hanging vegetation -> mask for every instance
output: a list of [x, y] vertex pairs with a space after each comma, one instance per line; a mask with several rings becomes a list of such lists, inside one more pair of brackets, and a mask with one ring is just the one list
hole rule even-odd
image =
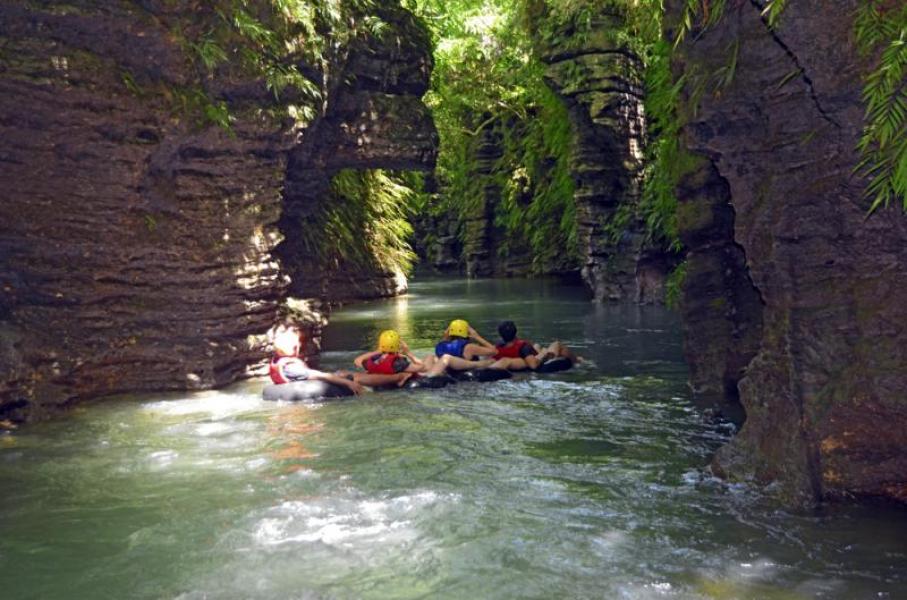
[[882, 2], [871, 0], [860, 10], [855, 27], [858, 44], [864, 54], [878, 53], [875, 67], [865, 78], [863, 97], [866, 107], [864, 130], [859, 145], [863, 158], [859, 168], [870, 179], [867, 195], [871, 201], [870, 212], [898, 200], [907, 211], [907, 6], [885, 8]]
[[[502, 192], [500, 201], [494, 207], [493, 223], [504, 231], [504, 239], [497, 250], [506, 255], [513, 247], [530, 247], [533, 271], [537, 273], [576, 261], [576, 223], [573, 201], [573, 184], [568, 168], [571, 141], [566, 111], [542, 80], [543, 66], [532, 52], [531, 35], [522, 27], [521, 5], [503, 0], [412, 0], [408, 6], [422, 16], [433, 31], [436, 47], [432, 87], [425, 100], [432, 109], [441, 140], [437, 171], [440, 199], [431, 210], [452, 215], [462, 223], [473, 218], [484, 208], [482, 191], [491, 184]], [[479, 170], [477, 154], [483, 134], [490, 129], [500, 141], [501, 156]], [[460, 227], [460, 236], [465, 236], [466, 228]]]
[[415, 256], [408, 241], [412, 233], [411, 219], [413, 207], [420, 201], [414, 189], [418, 186], [417, 176], [380, 170], [358, 170], [346, 169], [335, 174], [331, 182], [330, 196], [320, 203], [301, 231], [302, 243], [307, 255], [324, 269], [367, 272], [410, 272]]
[[[373, 0], [215, 0], [208, 2], [192, 2], [191, 19], [164, 11], [154, 17], [167, 23], [175, 40], [183, 47], [189, 67], [197, 69], [201, 83], [187, 87], [161, 81], [138, 81], [136, 75], [127, 71], [122, 72], [123, 85], [135, 95], [161, 95], [173, 105], [175, 113], [189, 115], [200, 125], [214, 124], [229, 130], [237, 111], [250, 110], [278, 118], [291, 117], [301, 125], [308, 124], [324, 107], [325, 90], [332, 84], [330, 66], [342, 60], [354, 38], [380, 31], [385, 24], [373, 14]], [[227, 80], [236, 75], [257, 79], [273, 97], [273, 106], [265, 106], [257, 97], [248, 102], [223, 97], [219, 91], [218, 80]]]

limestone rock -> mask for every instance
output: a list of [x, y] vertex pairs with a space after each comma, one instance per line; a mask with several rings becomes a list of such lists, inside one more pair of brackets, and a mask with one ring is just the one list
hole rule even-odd
[[412, 14], [398, 7], [386, 6], [377, 11], [379, 16], [394, 27], [394, 33], [380, 39], [359, 40], [353, 44], [345, 64], [334, 68], [342, 72], [338, 79], [343, 82], [335, 89], [324, 116], [305, 133], [303, 140], [291, 153], [287, 170], [287, 183], [284, 193], [285, 209], [278, 225], [286, 238], [276, 251], [292, 281], [290, 294], [300, 297], [316, 297], [335, 302], [394, 296], [406, 291], [406, 277], [401, 273], [378, 268], [366, 270], [341, 262], [328, 268], [312, 259], [299, 232], [312, 225], [311, 216], [322, 203], [330, 201], [330, 180], [340, 169], [367, 169], [430, 170], [434, 166], [437, 154], [438, 138], [431, 116], [420, 97], [427, 91], [432, 65], [428, 33]]
[[[281, 239], [299, 234], [277, 226], [282, 214], [305, 212], [290, 195], [297, 166], [308, 164], [313, 178], [324, 181], [320, 163], [295, 146], [308, 144], [317, 132], [321, 146], [363, 167], [431, 164], [435, 132], [417, 98], [424, 90], [431, 62], [411, 16], [389, 2], [384, 16], [395, 34], [383, 41], [363, 39], [348, 61], [358, 76], [355, 93], [340, 87], [326, 101], [336, 108], [301, 131], [266, 115], [274, 97], [262, 83], [234, 73], [214, 78], [201, 77], [173, 31], [174, 19], [196, 24], [216, 13], [161, 2], [101, 3], [85, 1], [0, 2], [0, 223], [0, 416], [34, 419], [60, 406], [111, 393], [204, 388], [223, 385], [247, 374], [267, 356], [267, 330], [283, 319], [288, 278], [301, 259], [282, 267], [273, 250]], [[199, 121], [197, 112], [179, 106], [197, 88], [229, 104], [234, 120], [229, 131]], [[363, 149], [338, 127], [364, 112], [374, 127], [367, 132], [372, 142]], [[418, 47], [422, 61], [415, 61], [406, 49]], [[406, 116], [398, 136], [394, 120]]]
[[[565, 31], [559, 41], [539, 48], [546, 66], [546, 81], [567, 105], [574, 134], [572, 170], [576, 185], [575, 194], [580, 252], [583, 260], [582, 275], [597, 301], [663, 302], [664, 298], [664, 279], [674, 264], [662, 249], [649, 243], [637, 211], [642, 186], [643, 148], [646, 137], [642, 82], [642, 61], [623, 45], [617, 34], [625, 25], [622, 14], [607, 5], [597, 6], [591, 32], [581, 36]], [[624, 210], [627, 216], [620, 219], [619, 212]]]
[[[762, 20], [759, 2], [728, 3], [723, 19], [711, 29], [689, 35], [679, 49], [676, 71], [686, 73], [685, 103], [701, 96], [695, 116], [684, 130], [684, 144], [706, 163], [700, 174], [682, 184], [681, 227], [690, 252], [684, 316], [688, 350], [696, 385], [718, 389], [737, 386], [748, 419], [739, 434], [716, 458], [716, 468], [727, 475], [775, 483], [784, 497], [802, 501], [863, 495], [907, 499], [907, 302], [907, 218], [897, 206], [866, 218], [865, 181], [853, 174], [860, 157], [856, 148], [862, 125], [861, 78], [870, 65], [854, 48], [852, 30], [857, 0], [843, 0], [832, 12], [819, 0], [789, 2], [775, 30]], [[715, 73], [725, 72], [733, 55], [734, 78], [725, 84], [716, 84]], [[675, 13], [683, 3], [672, 2]]]

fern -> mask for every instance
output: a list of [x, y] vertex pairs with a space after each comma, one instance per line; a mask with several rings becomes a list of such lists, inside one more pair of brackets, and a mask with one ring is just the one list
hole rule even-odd
[[685, 260], [675, 268], [668, 277], [665, 284], [665, 301], [667, 306], [674, 309], [679, 308], [681, 303], [684, 285], [687, 275], [687, 263]]
[[863, 92], [865, 107], [864, 128], [858, 146], [863, 158], [856, 169], [869, 179], [866, 195], [871, 202], [869, 212], [873, 212], [880, 207], [888, 207], [892, 201], [900, 201], [904, 210], [907, 210], [907, 7], [883, 10], [881, 2], [871, 1], [861, 9], [855, 23], [855, 31], [858, 44], [864, 54], [878, 52], [877, 64], [866, 76]]
[[646, 163], [643, 195], [640, 208], [649, 233], [652, 237], [664, 239], [672, 250], [679, 251], [681, 247], [678, 233], [676, 215], [677, 204], [675, 189], [684, 167], [681, 155], [679, 135], [682, 122], [677, 113], [678, 98], [684, 83], [683, 77], [674, 82], [670, 69], [670, 47], [666, 41], [660, 41], [653, 50], [646, 74], [647, 93], [646, 110], [652, 138], [646, 150]]
[[304, 248], [325, 270], [382, 270], [410, 272], [415, 255], [408, 243], [413, 231], [410, 221], [417, 194], [402, 175], [380, 170], [342, 170], [332, 177], [331, 197], [322, 202], [300, 232]]

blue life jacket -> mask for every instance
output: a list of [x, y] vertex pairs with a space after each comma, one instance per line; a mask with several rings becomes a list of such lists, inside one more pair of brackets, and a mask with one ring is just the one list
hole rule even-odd
[[443, 341], [437, 344], [435, 350], [436, 356], [440, 357], [447, 354], [457, 357], [463, 358], [465, 346], [469, 343], [469, 339], [459, 338], [455, 338], [448, 341]]

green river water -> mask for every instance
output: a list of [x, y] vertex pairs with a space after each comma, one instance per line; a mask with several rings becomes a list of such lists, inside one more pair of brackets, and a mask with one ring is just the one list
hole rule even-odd
[[0, 437], [0, 598], [754, 598], [907, 598], [907, 513], [892, 508], [839, 506], [802, 514], [781, 510], [756, 489], [719, 482], [703, 468], [733, 430], [693, 404], [688, 392], [677, 317], [662, 308], [593, 306], [583, 290], [539, 281], [417, 281], [407, 297], [353, 306], [336, 312], [325, 334], [323, 367], [344, 367], [386, 327], [397, 328], [414, 348], [427, 351], [450, 318], [463, 317], [491, 337], [498, 319], [515, 319], [524, 335], [542, 342], [557, 337], [578, 349], [589, 362], [567, 373], [484, 384], [460, 384], [439, 390], [389, 392], [314, 406], [266, 403], [260, 399], [262, 379], [211, 392], [118, 398], [80, 408], [63, 418]]

